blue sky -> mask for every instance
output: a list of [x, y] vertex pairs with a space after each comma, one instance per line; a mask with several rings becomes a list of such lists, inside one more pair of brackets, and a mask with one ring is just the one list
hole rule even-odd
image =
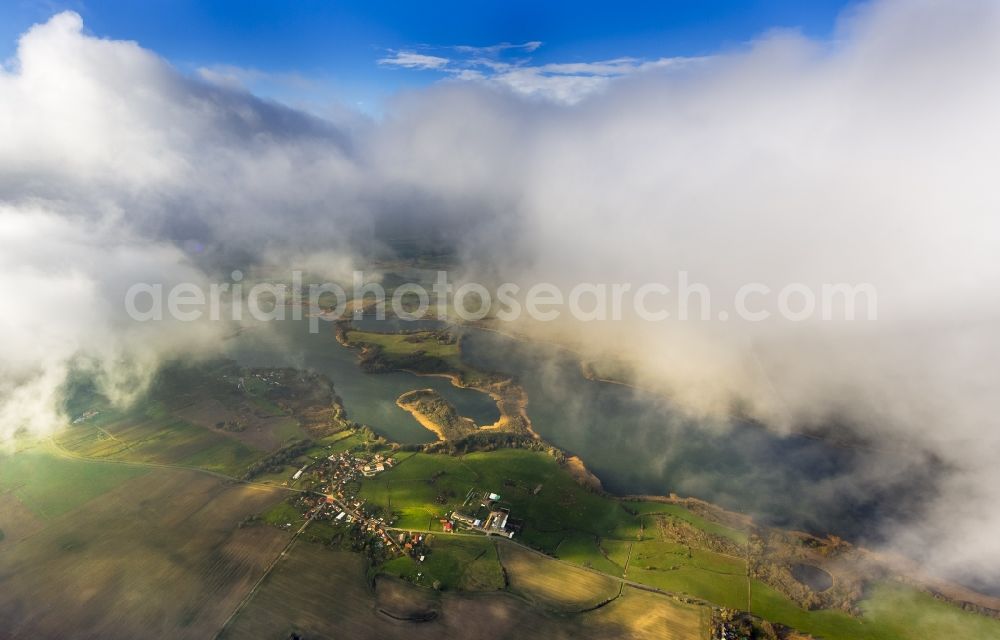
[[454, 45], [485, 47], [502, 43], [542, 43], [538, 46], [485, 53], [508, 64], [586, 63], [631, 57], [636, 63], [664, 58], [706, 55], [733, 48], [773, 28], [794, 28], [816, 38], [828, 37], [847, 2], [843, 0], [752, 0], [738, 1], [704, 0], [645, 2], [524, 2], [518, 1], [370, 2], [222, 0], [207, 3], [188, 0], [14, 0], [0, 4], [0, 55], [6, 60], [13, 52], [18, 34], [62, 9], [80, 12], [89, 33], [108, 38], [135, 40], [187, 71], [208, 68], [237, 79], [253, 91], [291, 102], [338, 101], [371, 110], [395, 91], [433, 82], [449, 74], [446, 70], [379, 63], [399, 54], [413, 53], [447, 59], [480, 57], [484, 52], [456, 51]]

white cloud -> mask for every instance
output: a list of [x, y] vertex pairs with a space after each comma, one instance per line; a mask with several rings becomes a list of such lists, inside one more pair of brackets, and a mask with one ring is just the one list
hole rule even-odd
[[221, 323], [181, 323], [168, 320], [155, 326], [130, 323], [120, 310], [125, 291], [135, 281], [159, 282], [168, 288], [179, 281], [205, 284], [205, 276], [180, 250], [168, 243], [145, 241], [126, 232], [96, 225], [91, 221], [60, 215], [42, 206], [0, 207], [0, 297], [15, 307], [0, 328], [0, 336], [5, 347], [0, 366], [0, 445], [19, 428], [40, 433], [53, 430], [66, 422], [59, 410], [60, 388], [72, 369], [92, 372], [100, 388], [115, 402], [128, 403], [144, 390], [164, 355], [198, 358], [199, 354], [212, 352], [225, 331]]
[[447, 57], [409, 52], [395, 52], [390, 56], [378, 60], [379, 64], [409, 69], [438, 71], [451, 80], [489, 84], [509, 89], [521, 95], [562, 104], [573, 104], [605, 88], [610, 81], [633, 74], [656, 69], [679, 68], [705, 60], [704, 58], [663, 58], [650, 60], [628, 57], [584, 62], [532, 64], [530, 58], [516, 55], [532, 53], [542, 46], [542, 41], [531, 41], [519, 44], [503, 43], [487, 46], [460, 45], [442, 48], [464, 55]]
[[457, 51], [478, 56], [495, 56], [502, 53], [510, 51], [523, 51], [529, 53], [533, 52], [543, 45], [542, 41], [530, 41], [518, 44], [514, 44], [505, 42], [486, 46], [457, 45], [451, 48]]
[[421, 70], [435, 70], [445, 68], [451, 61], [447, 58], [417, 53], [409, 51], [398, 51], [389, 56], [379, 59], [378, 63], [382, 65], [393, 66], [410, 69]]
[[0, 340], [5, 350], [0, 363], [0, 441], [20, 427], [44, 431], [59, 424], [59, 387], [71, 369], [91, 369], [110, 396], [125, 402], [139, 393], [162, 359], [210, 352], [224, 326], [204, 324], [135, 325], [126, 319], [123, 303], [124, 289], [133, 282], [204, 282], [221, 266], [266, 253], [271, 257], [290, 254], [308, 264], [313, 253], [336, 253], [349, 260], [351, 231], [368, 225], [347, 134], [334, 125], [239, 92], [184, 78], [160, 58], [134, 44], [84, 36], [79, 15], [64, 12], [22, 36], [14, 65], [0, 72], [0, 296], [17, 307], [0, 322]]
[[554, 63], [538, 65], [515, 65], [495, 66], [492, 73], [471, 79], [506, 87], [525, 96], [538, 97], [562, 104], [572, 105], [593, 94], [605, 89], [611, 81], [631, 75], [656, 69], [679, 69], [705, 61], [705, 58], [663, 58], [649, 61], [632, 58], [620, 58], [611, 60], [576, 63]]

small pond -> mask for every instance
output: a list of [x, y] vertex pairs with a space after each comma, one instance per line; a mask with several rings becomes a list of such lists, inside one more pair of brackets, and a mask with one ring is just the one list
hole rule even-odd
[[805, 585], [815, 592], [823, 592], [830, 588], [833, 584], [833, 579], [830, 573], [821, 568], [814, 565], [803, 563], [794, 563], [790, 567], [792, 575], [796, 580]]

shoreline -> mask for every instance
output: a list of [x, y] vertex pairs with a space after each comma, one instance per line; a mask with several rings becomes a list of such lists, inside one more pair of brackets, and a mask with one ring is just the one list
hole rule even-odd
[[[826, 542], [836, 540], [845, 547], [845, 553], [876, 563], [881, 569], [941, 600], [960, 606], [968, 605], [991, 617], [1000, 618], [1000, 598], [976, 591], [959, 583], [924, 573], [914, 560], [886, 552], [875, 551], [840, 539], [829, 534], [824, 538], [812, 533], [790, 529], [773, 528], [762, 524], [763, 529], [770, 529], [794, 537]], [[528, 401], [527, 392], [509, 378], [506, 382], [518, 388], [517, 408], [532, 438], [549, 445], [566, 456], [565, 467], [577, 481], [625, 504], [631, 501], [644, 501], [675, 505], [691, 508], [710, 520], [731, 528], [751, 531], [759, 528], [752, 515], [728, 510], [721, 506], [696, 497], [682, 497], [672, 493], [668, 495], [616, 494], [605, 490], [599, 477], [589, 469], [581, 457], [548, 442], [535, 431], [526, 413]], [[497, 404], [501, 416], [494, 424], [477, 428], [502, 430], [504, 424], [511, 419], [503, 405], [507, 398], [491, 389], [465, 384], [456, 372], [427, 373], [404, 369], [396, 369], [418, 376], [445, 377], [457, 388], [474, 389], [490, 396]], [[433, 433], [442, 441], [446, 440], [440, 427], [426, 417], [399, 404], [397, 398], [397, 406], [411, 414], [419, 424]], [[874, 450], [802, 432], [791, 432], [788, 437], [802, 437], [821, 441], [835, 447]], [[586, 379], [600, 383], [613, 384], [645, 392], [649, 391], [620, 381], [604, 380], [588, 374], [584, 361], [580, 360], [581, 373]], [[528, 343], [530, 338], [487, 327], [465, 325]], [[346, 341], [343, 326], [336, 329], [338, 344], [360, 354], [360, 349]], [[563, 345], [545, 342], [559, 349], [578, 356], [579, 352]]]
[[[534, 439], [542, 441], [541, 437], [534, 429], [531, 421], [527, 414], [528, 399], [527, 392], [510, 378], [506, 378], [501, 384], [509, 385], [511, 389], [516, 389], [516, 398], [509, 398], [493, 388], [466, 384], [457, 372], [423, 372], [405, 368], [394, 369], [420, 377], [435, 377], [448, 379], [455, 388], [474, 390], [489, 396], [497, 406], [499, 417], [492, 425], [476, 425], [478, 429], [490, 429], [500, 431], [509, 430], [516, 433], [521, 430], [506, 428], [516, 419], [521, 420], [525, 426], [524, 431]], [[364, 349], [350, 343], [346, 337], [347, 329], [342, 325], [351, 325], [349, 320], [336, 323], [334, 328], [336, 341], [342, 346], [356, 353], [360, 362]], [[511, 412], [507, 406], [507, 402], [513, 402], [515, 411]], [[461, 337], [456, 344], [461, 355]]]
[[[408, 391], [398, 397], [395, 402], [396, 406], [402, 409], [411, 415], [420, 425], [438, 436], [438, 441], [446, 441], [447, 439], [443, 428], [414, 406], [404, 403], [403, 398], [409, 394], [413, 393], [413, 391]], [[416, 391], [430, 391], [429, 388], [424, 390], [413, 390]]]

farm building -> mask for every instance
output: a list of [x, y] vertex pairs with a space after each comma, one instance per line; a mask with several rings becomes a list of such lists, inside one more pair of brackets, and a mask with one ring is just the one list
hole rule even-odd
[[499, 509], [491, 512], [487, 519], [484, 528], [496, 532], [506, 532], [506, 529], [509, 515], [509, 511], [505, 509]]
[[480, 519], [460, 513], [456, 511], [451, 516], [452, 520], [469, 526], [478, 528], [483, 523]]

